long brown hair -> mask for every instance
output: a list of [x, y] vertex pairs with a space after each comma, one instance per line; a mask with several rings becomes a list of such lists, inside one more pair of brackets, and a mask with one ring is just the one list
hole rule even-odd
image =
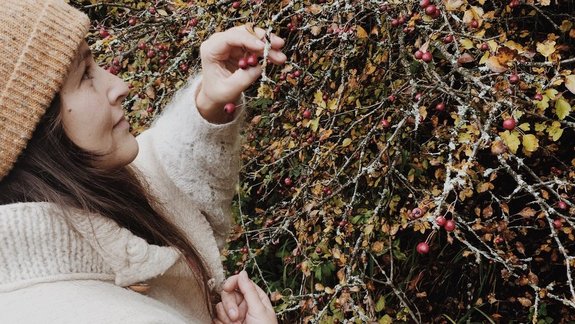
[[19, 202], [51, 202], [63, 207], [73, 207], [102, 215], [114, 221], [151, 244], [176, 247], [185, 257], [189, 267], [196, 274], [195, 278], [203, 289], [205, 303], [212, 317], [213, 311], [208, 284], [209, 275], [205, 263], [195, 248], [178, 228], [167, 219], [161, 206], [146, 188], [146, 184], [134, 168], [127, 166], [113, 170], [104, 170], [93, 167], [95, 161], [104, 157], [96, 153], [86, 151], [77, 146], [66, 136], [61, 120], [59, 95], [57, 96], [41, 120], [31, 140], [12, 170], [0, 183], [0, 205]]

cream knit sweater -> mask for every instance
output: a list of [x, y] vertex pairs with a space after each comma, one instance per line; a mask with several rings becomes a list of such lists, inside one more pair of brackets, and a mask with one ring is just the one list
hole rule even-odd
[[[200, 292], [179, 253], [173, 248], [152, 245], [102, 216], [75, 210], [72, 217], [66, 217], [57, 206], [50, 203], [19, 203], [0, 206], [0, 323], [211, 323]], [[134, 164], [144, 174], [153, 192], [169, 211], [173, 222], [183, 229], [208, 264], [214, 286], [220, 285], [224, 278], [219, 251], [223, 246], [231, 225], [230, 207], [238, 177], [239, 167], [239, 135], [242, 111], [238, 110], [233, 122], [223, 125], [213, 125], [204, 120], [196, 109], [194, 98], [201, 78], [198, 77], [178, 93], [173, 101], [149, 129], [137, 137], [140, 149]], [[147, 296], [122, 288], [145, 281], [152, 286]]]

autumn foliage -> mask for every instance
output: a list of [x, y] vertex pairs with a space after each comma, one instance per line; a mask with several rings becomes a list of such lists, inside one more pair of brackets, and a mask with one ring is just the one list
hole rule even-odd
[[72, 2], [93, 17], [91, 44], [99, 62], [131, 83], [132, 91], [125, 108], [136, 134], [143, 130], [189, 76], [199, 70], [198, 45], [211, 34], [239, 24], [251, 23], [286, 38], [287, 63], [283, 68], [266, 65], [263, 77], [246, 94], [248, 117], [244, 135], [242, 180], [234, 204], [238, 223], [223, 260], [230, 274], [245, 267], [256, 281], [270, 293], [280, 319], [287, 323], [306, 322], [457, 322], [462, 321], [555, 323], [575, 320], [575, 187], [574, 117], [575, 89], [575, 2], [567, 0], [424, 0], [356, 1], [352, 0], [294, 1], [202, 1], [111, 1], [77, 0]]

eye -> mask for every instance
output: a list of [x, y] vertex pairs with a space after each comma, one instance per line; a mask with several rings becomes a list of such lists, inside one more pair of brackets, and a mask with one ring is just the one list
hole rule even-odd
[[90, 68], [88, 65], [85, 70], [83, 75], [82, 80], [91, 80], [93, 78], [91, 74]]

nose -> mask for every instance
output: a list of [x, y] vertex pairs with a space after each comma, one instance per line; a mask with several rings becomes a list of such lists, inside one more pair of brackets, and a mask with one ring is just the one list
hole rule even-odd
[[127, 83], [120, 78], [108, 72], [110, 80], [110, 86], [108, 90], [108, 96], [109, 102], [113, 105], [121, 105], [123, 101], [129, 93], [129, 88]]

